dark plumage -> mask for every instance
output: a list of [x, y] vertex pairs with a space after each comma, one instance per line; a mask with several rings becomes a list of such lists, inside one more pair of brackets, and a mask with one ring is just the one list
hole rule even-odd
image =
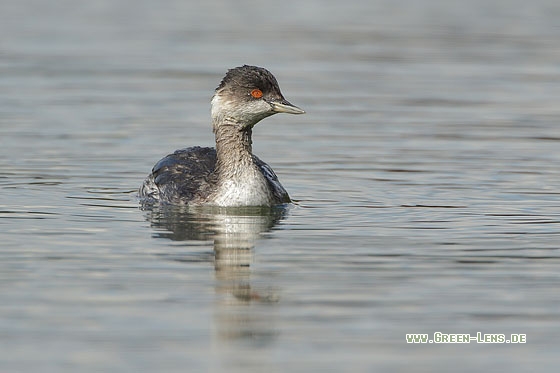
[[274, 76], [266, 69], [246, 65], [228, 71], [218, 87], [212, 100], [212, 116], [213, 128], [216, 138], [216, 149], [212, 148], [193, 147], [176, 151], [158, 162], [140, 189], [139, 195], [144, 202], [186, 205], [254, 206], [272, 205], [290, 202], [289, 196], [270, 167], [252, 153], [252, 128], [261, 119], [279, 112], [298, 114], [305, 113], [284, 99]]
[[[251, 66], [246, 65], [229, 70], [228, 71], [216, 89], [216, 91], [224, 90], [231, 93], [233, 95], [238, 95], [240, 90], [246, 89], [248, 93], [255, 88], [261, 89], [261, 91], [266, 92], [271, 96], [278, 97], [282, 97], [277, 80], [268, 70]], [[246, 95], [248, 100], [250, 95]]]

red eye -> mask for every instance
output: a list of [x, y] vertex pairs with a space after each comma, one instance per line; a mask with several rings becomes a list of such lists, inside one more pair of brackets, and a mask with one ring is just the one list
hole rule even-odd
[[251, 96], [254, 98], [258, 99], [262, 97], [263, 95], [262, 91], [259, 89], [253, 89], [251, 92]]

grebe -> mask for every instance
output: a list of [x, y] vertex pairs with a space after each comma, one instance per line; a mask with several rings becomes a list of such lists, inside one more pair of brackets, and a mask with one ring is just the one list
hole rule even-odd
[[192, 147], [175, 151], [158, 162], [139, 190], [139, 196], [143, 202], [182, 205], [247, 206], [270, 206], [291, 202], [290, 198], [270, 166], [252, 154], [252, 129], [260, 120], [277, 113], [303, 114], [305, 111], [291, 104], [283, 97], [276, 79], [268, 70], [259, 67], [244, 65], [229, 70], [217, 88], [211, 102], [211, 111], [213, 130], [217, 147]]

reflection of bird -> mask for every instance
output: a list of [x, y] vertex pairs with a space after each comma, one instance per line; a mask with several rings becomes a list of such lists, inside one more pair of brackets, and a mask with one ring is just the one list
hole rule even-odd
[[[211, 241], [219, 237], [222, 242], [224, 237], [246, 236], [245, 240], [254, 241], [263, 233], [269, 231], [287, 215], [288, 209], [283, 206], [273, 207], [190, 207], [163, 205], [157, 206], [145, 205], [146, 218], [154, 230], [153, 237], [158, 238], [169, 239], [173, 241]], [[232, 247], [248, 248], [253, 246], [229, 244], [226, 246], [221, 244], [221, 248]]]
[[193, 147], [176, 151], [158, 162], [140, 189], [139, 196], [146, 202], [155, 202], [184, 205], [251, 206], [269, 206], [290, 202], [289, 196], [278, 180], [271, 168], [252, 153], [252, 128], [259, 121], [276, 113], [301, 114], [305, 112], [285, 100], [274, 76], [264, 68], [245, 65], [229, 70], [216, 90], [212, 102], [212, 120], [216, 141], [216, 148]]
[[[253, 249], [257, 240], [261, 238], [261, 234], [269, 231], [284, 218], [288, 211], [285, 206], [267, 207], [191, 207], [164, 205], [146, 206], [146, 217], [154, 230], [153, 237], [161, 239], [169, 239], [175, 241], [184, 241], [190, 249], [177, 252], [172, 251], [158, 255], [174, 261], [183, 263], [200, 262], [213, 262], [220, 292], [224, 292], [233, 295], [236, 300], [243, 302], [277, 302], [278, 296], [269, 290], [256, 290], [250, 283], [251, 267], [253, 260]], [[213, 240], [213, 252], [201, 251], [202, 243], [208, 243]]]

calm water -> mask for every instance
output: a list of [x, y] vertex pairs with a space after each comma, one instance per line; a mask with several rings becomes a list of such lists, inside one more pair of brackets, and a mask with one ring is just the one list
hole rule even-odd
[[[556, 1], [305, 1], [260, 2], [106, 1], [5, 1], [0, 3], [0, 370], [5, 372], [182, 371], [410, 371], [554, 371], [558, 368], [560, 341], [560, 4]], [[261, 122], [254, 132], [254, 151], [274, 168], [297, 204], [287, 209], [203, 210], [141, 209], [134, 194], [155, 161], [177, 148], [213, 144], [209, 121], [209, 99], [226, 69], [245, 63], [266, 66], [276, 75], [287, 99], [309, 112], [304, 116], [278, 115]], [[406, 344], [405, 333], [524, 333], [527, 344]]]

